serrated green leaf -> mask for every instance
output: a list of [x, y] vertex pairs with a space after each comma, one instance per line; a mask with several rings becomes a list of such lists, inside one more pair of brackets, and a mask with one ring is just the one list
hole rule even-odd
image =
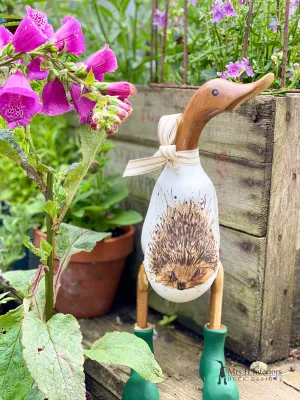
[[44, 211], [54, 219], [55, 219], [56, 215], [56, 209], [57, 203], [55, 201], [49, 200], [45, 203], [45, 204], [43, 208]]
[[24, 400], [45, 400], [45, 395], [40, 391], [36, 385], [33, 385], [32, 389], [31, 390], [25, 398]]
[[66, 258], [70, 259], [71, 256], [75, 254], [83, 251], [87, 252], [91, 252], [97, 242], [102, 240], [111, 236], [111, 234], [106, 232], [105, 233], [97, 232], [90, 230], [84, 229], [68, 224], [62, 223], [56, 240], [56, 254], [60, 261], [64, 261]]
[[92, 68], [91, 68], [87, 75], [85, 82], [89, 85], [93, 84], [96, 81]]
[[11, 286], [15, 288], [20, 296], [23, 297], [28, 296], [29, 292], [29, 288], [31, 284], [31, 282], [36, 272], [36, 268], [31, 270], [18, 270], [5, 272], [3, 275], [3, 278], [8, 281]]
[[24, 361], [21, 340], [21, 324], [23, 317], [23, 307], [21, 306], [0, 317], [0, 388], [0, 394], [3, 400], [23, 400], [30, 391], [33, 383], [33, 381]]
[[105, 221], [110, 225], [126, 226], [127, 225], [136, 224], [142, 221], [143, 217], [137, 212], [133, 210], [123, 211], [121, 210], [116, 213], [114, 217], [110, 218]]
[[21, 156], [24, 156], [25, 154], [15, 140], [10, 131], [6, 130], [0, 130], [0, 153], [10, 159], [18, 165], [21, 165], [22, 160]]
[[148, 345], [145, 341], [127, 332], [113, 332], [111, 333], [107, 333], [93, 344], [90, 350], [85, 350], [85, 355], [90, 358], [99, 362], [110, 364], [125, 365], [135, 370], [143, 378], [151, 382], [157, 383], [162, 381], [165, 379], [162, 371]]
[[104, 201], [102, 202], [102, 206], [106, 208], [109, 208], [116, 204], [120, 203], [123, 200], [128, 197], [128, 191], [123, 182], [119, 182], [115, 185], [111, 187], [106, 196]]
[[25, 315], [22, 325], [22, 344], [24, 348], [23, 355], [27, 366], [34, 380], [38, 387], [46, 396], [50, 400], [72, 399], [73, 400], [85, 400], [85, 388], [83, 368], [84, 358], [81, 342], [82, 338], [78, 323], [72, 315], [57, 314], [47, 322], [41, 321], [32, 311]]
[[93, 101], [97, 101], [97, 100], [99, 96], [99, 94], [97, 93], [87, 93], [82, 96], [85, 97]]
[[24, 246], [28, 248], [31, 252], [40, 258], [42, 264], [47, 264], [47, 260], [52, 250], [52, 246], [48, 243], [46, 241], [43, 237], [42, 239], [41, 237], [40, 248], [35, 247], [31, 240], [29, 236], [25, 236], [24, 240], [23, 241]]

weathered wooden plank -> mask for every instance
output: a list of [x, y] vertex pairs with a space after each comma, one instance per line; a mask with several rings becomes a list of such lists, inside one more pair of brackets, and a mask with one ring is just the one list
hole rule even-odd
[[[223, 323], [227, 325], [229, 330], [228, 343], [228, 348], [250, 360], [256, 359], [259, 354], [259, 345], [261, 322], [262, 293], [263, 285], [266, 239], [259, 238], [221, 226], [221, 246], [220, 253], [225, 273], [225, 281], [223, 305]], [[197, 332], [202, 333], [202, 326], [208, 322], [209, 308], [209, 292], [193, 302], [179, 304], [168, 302], [151, 292], [149, 300], [151, 307], [165, 314], [170, 315], [177, 314], [182, 323]], [[144, 260], [140, 244], [141, 228], [141, 223], [137, 228], [135, 252], [130, 262], [130, 269], [125, 276], [125, 286], [135, 281], [139, 265]], [[145, 215], [149, 204], [136, 198], [130, 198], [126, 204]], [[132, 285], [130, 290], [136, 290]]]
[[[272, 157], [272, 148], [275, 108], [275, 99], [271, 96], [259, 96], [249, 101], [236, 111], [230, 113], [228, 112], [214, 118], [209, 122], [201, 136], [200, 145], [201, 150], [216, 154], [224, 154], [229, 156], [247, 159], [260, 162], [270, 162]], [[131, 99], [134, 111], [132, 115], [120, 128], [119, 136], [120, 140], [128, 140], [156, 146], [157, 142], [157, 125], [161, 116], [164, 115], [182, 112], [190, 99], [196, 90], [164, 89], [155, 89], [142, 86], [138, 86], [138, 92], [136, 96]]]
[[300, 167], [299, 158], [300, 152], [299, 148], [300, 102], [300, 97], [277, 98], [275, 127], [274, 134], [274, 147], [272, 167], [272, 176], [268, 225], [263, 308], [262, 319], [261, 352], [261, 360], [270, 361], [286, 357], [288, 353], [288, 346], [290, 337], [291, 315], [291, 308], [294, 284], [295, 251], [300, 192]]
[[[199, 361], [203, 346], [203, 342], [200, 337], [188, 335], [177, 324], [175, 329], [169, 329], [165, 326], [159, 326], [157, 322], [162, 317], [150, 311], [149, 320], [155, 324], [158, 335], [154, 342], [155, 355], [167, 378], [165, 382], [158, 385], [161, 400], [197, 400], [202, 398], [202, 391], [203, 385], [198, 375]], [[292, 388], [279, 381], [271, 381], [264, 376], [251, 374], [246, 366], [226, 359], [227, 371], [238, 371], [237, 382], [240, 392], [240, 400], [267, 400], [271, 399], [286, 400], [300, 400], [300, 393]], [[84, 346], [88, 347], [96, 340], [105, 333], [114, 330], [132, 332], [133, 328], [132, 322], [135, 318], [135, 309], [123, 307], [116, 312], [102, 318], [91, 320], [80, 320]], [[103, 386], [117, 398], [121, 399], [123, 388], [125, 383], [129, 377], [129, 369], [121, 366], [109, 366], [88, 360], [85, 364], [85, 370], [89, 382], [92, 378], [95, 388]], [[286, 370], [289, 366], [280, 364], [268, 367], [272, 370]], [[294, 366], [298, 370], [300, 363], [295, 361]]]
[[300, 250], [299, 248], [296, 252], [295, 272], [294, 279], [294, 287], [293, 300], [292, 306], [291, 329], [291, 340], [300, 339]]
[[[226, 157], [213, 157], [207, 153], [201, 153], [201, 163], [204, 169], [212, 181], [216, 189], [219, 205], [219, 216], [220, 224], [258, 236], [264, 236], [266, 231], [267, 218], [268, 214], [268, 203], [270, 183], [270, 171], [269, 164], [262, 164], [251, 161], [235, 159]], [[133, 159], [147, 157], [153, 155], [157, 149], [153, 147], [145, 147], [141, 145], [117, 141], [115, 141], [117, 146], [111, 156], [113, 161], [110, 168], [116, 172], [123, 172], [129, 159]], [[155, 182], [160, 172], [152, 173], [128, 178], [127, 183], [130, 193], [135, 196], [146, 200], [150, 199]]]

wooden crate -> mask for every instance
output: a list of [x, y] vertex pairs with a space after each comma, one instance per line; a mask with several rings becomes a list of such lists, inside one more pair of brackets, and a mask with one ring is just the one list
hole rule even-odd
[[[215, 185], [219, 203], [219, 219], [221, 227], [221, 257], [225, 271], [225, 283], [223, 313], [223, 323], [227, 325], [229, 330], [227, 344], [228, 348], [250, 360], [259, 359], [268, 363], [286, 357], [291, 333], [296, 336], [300, 329], [300, 318], [293, 315], [296, 323], [292, 322], [292, 305], [295, 270], [300, 280], [300, 266], [295, 269], [296, 246], [300, 249], [300, 243], [296, 244], [297, 223], [299, 210], [299, 155], [300, 97], [295, 95], [284, 97], [260, 96], [251, 100], [236, 111], [215, 117], [206, 127], [200, 139], [200, 159], [205, 170]], [[157, 124], [162, 115], [182, 112], [195, 90], [153, 89], [138, 86], [138, 95], [132, 99], [134, 113], [122, 127], [116, 138], [117, 147], [112, 154], [113, 160], [111, 168], [115, 171], [123, 171], [128, 160], [152, 155], [158, 149]], [[200, 333], [204, 324], [208, 322], [209, 308], [209, 293], [190, 303], [176, 304], [167, 301], [150, 292], [150, 306], [165, 314], [177, 314], [182, 323]], [[154, 173], [127, 179], [130, 193], [130, 205], [145, 215], [152, 190], [158, 174]], [[138, 266], [143, 260], [140, 244], [140, 226], [137, 237], [136, 251], [130, 262], [129, 275], [136, 277]], [[300, 288], [295, 289], [294, 300], [300, 312]]]

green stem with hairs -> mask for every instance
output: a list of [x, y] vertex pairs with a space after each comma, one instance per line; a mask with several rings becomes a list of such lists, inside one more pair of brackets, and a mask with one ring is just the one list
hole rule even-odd
[[[48, 214], [46, 214], [47, 238], [47, 242], [51, 245], [53, 249], [49, 255], [47, 264], [48, 268], [46, 272], [45, 279], [45, 286], [46, 308], [46, 322], [53, 316], [54, 302], [53, 280], [54, 276], [54, 253], [55, 237], [55, 233], [52, 229], [53, 221], [52, 217]], [[53, 173], [48, 171], [47, 177], [47, 181], [46, 200], [53, 200]]]

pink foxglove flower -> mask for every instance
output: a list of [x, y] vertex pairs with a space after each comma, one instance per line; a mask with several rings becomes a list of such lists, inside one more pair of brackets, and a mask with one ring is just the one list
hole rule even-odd
[[12, 42], [15, 48], [16, 52], [28, 52], [49, 41], [54, 41], [53, 27], [47, 22], [47, 15], [43, 13], [26, 6], [27, 13], [25, 17], [21, 22], [16, 31], [13, 37]]
[[18, 72], [10, 76], [0, 92], [0, 114], [8, 124], [8, 128], [14, 128], [18, 126], [27, 126], [34, 115], [40, 111], [42, 105], [40, 102], [39, 95], [34, 91], [32, 89], [26, 78], [19, 72]]
[[47, 82], [43, 90], [42, 94], [43, 106], [39, 113], [46, 114], [52, 116], [69, 112], [73, 107], [69, 104], [63, 84], [61, 83], [59, 79], [56, 79], [52, 82]]
[[98, 81], [102, 81], [104, 77], [104, 73], [109, 72], [115, 71], [118, 67], [116, 58], [114, 52], [110, 49], [107, 43], [104, 47], [89, 57], [84, 63], [87, 67], [88, 72], [91, 68], [95, 77]]
[[230, 62], [227, 66], [226, 64], [227, 70], [226, 72], [228, 77], [232, 77], [232, 78], [241, 76], [240, 75], [240, 72], [242, 68], [242, 67], [241, 63], [237, 62], [233, 63], [234, 62]]
[[43, 80], [47, 78], [49, 73], [49, 71], [47, 70], [42, 70], [40, 69], [40, 65], [43, 60], [43, 58], [42, 57], [38, 57], [32, 61], [27, 65], [27, 68], [29, 72], [27, 76], [29, 80]]
[[221, 4], [219, 0], [217, 0], [209, 13], [209, 14], [213, 14], [213, 18], [209, 21], [211, 22], [215, 22], [220, 23], [225, 16], [225, 14], [222, 9]]
[[[72, 100], [75, 108], [80, 117], [80, 123], [85, 123], [87, 122], [85, 116], [86, 118], [91, 111], [92, 111], [96, 104], [96, 102], [89, 99], [83, 96], [82, 92], [81, 94], [81, 89], [80, 84], [73, 84], [71, 85], [71, 89], [70, 91]], [[84, 93], [88, 93], [87, 89], [85, 89]]]
[[0, 26], [0, 48], [4, 47], [6, 45], [11, 41], [12, 41], [13, 35], [10, 31], [3, 26]]
[[78, 20], [70, 16], [66, 16], [63, 20], [63, 24], [55, 33], [56, 41], [55, 45], [61, 50], [66, 46], [66, 50], [68, 53], [72, 53], [79, 56], [85, 51], [85, 46], [84, 39], [82, 31], [81, 26]]
[[227, 0], [222, 9], [225, 14], [225, 16], [229, 17], [232, 16], [237, 16], [237, 13], [235, 12], [231, 3], [230, 0]]
[[118, 96], [122, 101], [130, 96], [134, 96], [136, 94], [136, 90], [135, 86], [128, 82], [113, 82], [108, 85], [107, 90], [107, 94], [111, 96]]

